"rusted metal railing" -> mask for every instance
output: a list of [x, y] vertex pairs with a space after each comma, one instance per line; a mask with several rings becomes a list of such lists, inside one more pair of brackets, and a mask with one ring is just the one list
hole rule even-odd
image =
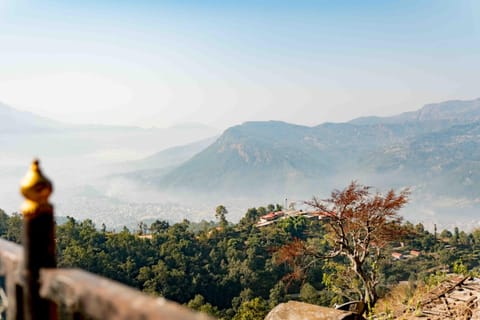
[[21, 191], [26, 200], [22, 207], [24, 220], [23, 247], [0, 238], [0, 274], [3, 278], [3, 286], [0, 290], [0, 312], [2, 319], [15, 320], [42, 320], [65, 319], [80, 320], [84, 319], [147, 320], [207, 320], [212, 318], [205, 315], [194, 312], [180, 305], [161, 298], [152, 297], [114, 281], [77, 269], [56, 269], [53, 207], [48, 201], [53, 185], [41, 172], [38, 161], [34, 161], [21, 186]]

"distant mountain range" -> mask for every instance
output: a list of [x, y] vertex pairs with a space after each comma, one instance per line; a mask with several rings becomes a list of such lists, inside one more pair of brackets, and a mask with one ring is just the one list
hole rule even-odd
[[132, 171], [137, 172], [143, 170], [149, 170], [173, 168], [190, 159], [195, 154], [201, 151], [213, 143], [219, 136], [214, 136], [184, 145], [172, 147], [166, 149], [139, 160], [126, 162], [115, 164], [116, 170], [121, 172]]
[[[21, 200], [18, 194], [18, 184], [34, 157], [39, 157], [46, 174], [53, 179], [56, 189], [54, 196], [59, 215], [73, 215], [80, 218], [90, 218], [113, 225], [117, 223], [136, 223], [134, 217], [128, 222], [118, 214], [117, 199], [110, 197], [111, 190], [102, 184], [108, 176], [120, 171], [125, 173], [125, 166], [120, 169], [118, 163], [124, 164], [135, 159], [141, 159], [167, 148], [188, 144], [200, 139], [205, 139], [219, 134], [218, 130], [200, 124], [189, 124], [168, 128], [150, 128], [91, 125], [74, 125], [51, 120], [28, 112], [24, 112], [0, 103], [0, 180], [0, 207], [8, 212], [17, 211]], [[181, 147], [177, 149], [178, 159], [155, 163], [155, 155], [133, 168], [135, 170], [154, 168], [181, 163], [189, 158], [182, 157]], [[146, 212], [139, 202], [139, 212]], [[102, 204], [98, 205], [98, 199], [102, 199]], [[125, 207], [129, 207], [129, 203], [125, 201]], [[81, 190], [90, 190], [87, 194]], [[88, 200], [96, 204], [87, 204]], [[193, 148], [194, 152], [202, 150]], [[123, 212], [130, 212], [126, 208]]]
[[349, 122], [358, 125], [385, 123], [427, 122], [434, 123], [436, 122], [452, 124], [461, 124], [471, 122], [480, 121], [480, 98], [477, 99], [464, 101], [460, 100], [453, 100], [444, 102], [424, 105], [424, 107], [416, 111], [403, 113], [399, 115], [388, 117], [364, 117], [355, 119]]
[[58, 122], [27, 112], [17, 110], [11, 107], [0, 102], [0, 133], [11, 132], [35, 132], [62, 128], [64, 125]]
[[[443, 219], [444, 225], [461, 220], [468, 225], [474, 225], [480, 221], [475, 214], [480, 207], [480, 99], [467, 101], [450, 101], [427, 105], [418, 110], [389, 117], [363, 117], [344, 123], [325, 123], [311, 127], [277, 121], [249, 122], [229, 128], [219, 136], [210, 127], [190, 126], [165, 129], [146, 129], [131, 127], [89, 126], [74, 126], [53, 121], [0, 104], [0, 171], [4, 180], [10, 171], [18, 179], [17, 160], [26, 155], [48, 158], [51, 166], [48, 171], [62, 185], [73, 185], [73, 178], [79, 178], [72, 190], [90, 190], [87, 194], [83, 192], [80, 197], [73, 191], [66, 197], [74, 203], [63, 207], [78, 208], [93, 195], [116, 204], [120, 198], [128, 209], [133, 202], [142, 213], [141, 200], [152, 205], [158, 201], [182, 203], [188, 200], [191, 208], [199, 207], [208, 208], [234, 199], [239, 212], [230, 219], [236, 219], [243, 209], [256, 203], [281, 202], [285, 199], [309, 199], [313, 196], [327, 197], [333, 188], [342, 188], [352, 180], [381, 189], [411, 187], [412, 201], [407, 210], [412, 218], [435, 223]], [[118, 208], [102, 201], [104, 219], [113, 218]], [[4, 193], [0, 187], [0, 203], [6, 203]], [[93, 204], [84, 211], [99, 212]], [[199, 205], [193, 203], [193, 199], [201, 199]], [[202, 211], [201, 217], [209, 216], [208, 212]]]
[[[156, 175], [156, 183], [161, 188], [233, 193], [238, 192], [249, 194], [285, 192], [309, 189], [316, 184], [350, 174], [352, 179], [367, 174], [396, 174], [429, 177], [439, 172], [444, 176], [453, 174], [458, 181], [459, 175], [467, 177], [475, 166], [475, 162], [480, 156], [475, 148], [480, 141], [475, 131], [480, 124], [480, 99], [469, 101], [452, 101], [427, 105], [418, 111], [385, 118], [375, 117], [355, 119], [347, 123], [326, 123], [313, 127], [309, 127], [274, 121], [264, 122], [249, 122], [228, 129], [212, 144], [199, 153], [190, 152], [191, 158], [161, 175]], [[158, 155], [157, 161], [170, 157], [171, 150]], [[469, 172], [461, 174], [461, 168], [468, 168]], [[418, 185], [415, 179], [410, 185]]]
[[166, 148], [193, 142], [199, 139], [205, 139], [218, 134], [217, 130], [204, 125], [196, 124], [188, 124], [167, 128], [144, 128], [128, 126], [84, 125], [76, 125], [58, 122], [28, 112], [20, 111], [0, 102], [0, 141], [5, 140], [1, 151], [6, 152], [47, 156], [51, 155], [62, 156], [87, 156], [91, 159], [103, 158], [106, 162], [111, 161], [121, 162], [133, 158], [140, 158]]
[[[196, 194], [209, 194], [219, 196], [277, 198], [286, 197], [307, 199], [314, 195], [322, 194], [326, 196], [334, 188], [340, 188], [353, 179], [382, 189], [408, 187], [413, 190], [412, 198], [431, 201], [432, 206], [440, 205], [440, 199], [465, 199], [474, 209], [479, 198], [480, 178], [480, 99], [466, 101], [451, 101], [427, 105], [417, 111], [390, 117], [369, 117], [355, 119], [347, 123], [327, 123], [310, 127], [275, 121], [259, 122], [249, 122], [229, 128], [214, 142], [200, 152], [191, 152], [189, 159], [173, 167], [156, 169], [140, 175], [142, 181], [166, 191], [175, 191]], [[169, 150], [160, 156], [168, 158]], [[135, 171], [129, 177], [135, 177]]]

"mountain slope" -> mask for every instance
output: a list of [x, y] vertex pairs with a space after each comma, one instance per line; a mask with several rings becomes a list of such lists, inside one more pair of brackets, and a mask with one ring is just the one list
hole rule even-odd
[[135, 161], [134, 166], [140, 169], [150, 169], [170, 167], [178, 165], [186, 161], [201, 151], [206, 148], [215, 141], [218, 137], [212, 137], [184, 145], [172, 147], [162, 151], [156, 153], [139, 161]]
[[[480, 181], [480, 153], [480, 137], [477, 133], [480, 127], [480, 99], [469, 101], [453, 101], [425, 106], [417, 111], [386, 118], [359, 119], [346, 123], [327, 123], [313, 127], [300, 126], [277, 121], [261, 122], [248, 122], [225, 131], [217, 141], [184, 163], [167, 173], [156, 174], [153, 183], [163, 189], [243, 195], [298, 193], [316, 193], [319, 188], [337, 186], [339, 181], [350, 179], [361, 179], [367, 183], [373, 183], [379, 187], [400, 186], [412, 186], [423, 192], [436, 192], [440, 195], [474, 194], [463, 189], [476, 185], [471, 180]], [[452, 181], [450, 188], [446, 187], [447, 181]]]
[[42, 117], [33, 114], [29, 112], [19, 111], [4, 104], [0, 102], [0, 133], [7, 132], [34, 132], [44, 130], [48, 130], [59, 129], [65, 126], [58, 122]]
[[112, 165], [110, 167], [121, 174], [125, 174], [127, 171], [129, 177], [135, 177], [135, 175], [148, 177], [149, 173], [159, 176], [163, 173], [168, 172], [168, 170], [181, 164], [188, 160], [198, 153], [206, 148], [214, 142], [219, 137], [215, 136], [190, 143], [189, 144], [172, 147], [153, 154], [145, 158]]
[[397, 143], [420, 130], [415, 126], [402, 127], [394, 124], [388, 125], [372, 125], [358, 126], [350, 124], [325, 124], [314, 127], [308, 127], [273, 121], [267, 122], [249, 122], [229, 129], [214, 143], [188, 161], [173, 170], [155, 182], [163, 188], [176, 189], [176, 188], [206, 192], [210, 191], [246, 194], [299, 192], [308, 190], [321, 183], [327, 184], [329, 179], [355, 169], [362, 155], [389, 144]]
[[[305, 167], [309, 167], [314, 163], [326, 163], [327, 159], [317, 159], [302, 146], [301, 138], [312, 129], [307, 127], [297, 126], [279, 122], [268, 122], [266, 126], [261, 123], [251, 123], [230, 128], [213, 144], [179, 167], [175, 169], [158, 182], [161, 186], [199, 190], [214, 190], [228, 192], [235, 192], [250, 193], [246, 189], [253, 186], [260, 187], [267, 185], [276, 190], [281, 189], [287, 181], [295, 181], [299, 179], [305, 179]], [[252, 193], [256, 190], [251, 188]]]
[[383, 150], [370, 155], [369, 162], [375, 172], [380, 172], [415, 177], [414, 182], [425, 190], [433, 191], [437, 194], [453, 196], [463, 196], [476, 197], [480, 186], [480, 121], [467, 124], [453, 126], [443, 130], [422, 135], [398, 145], [389, 146]]

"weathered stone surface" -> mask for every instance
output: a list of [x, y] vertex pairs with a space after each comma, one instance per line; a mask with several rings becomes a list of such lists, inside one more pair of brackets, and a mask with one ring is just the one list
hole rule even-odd
[[289, 301], [289, 302], [280, 304], [270, 311], [264, 320], [337, 320], [364, 319], [361, 317], [351, 312], [334, 309], [295, 301]]

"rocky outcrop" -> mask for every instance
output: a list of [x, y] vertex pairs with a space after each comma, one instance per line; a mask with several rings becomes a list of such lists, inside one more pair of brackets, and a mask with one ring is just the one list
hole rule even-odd
[[289, 302], [280, 304], [270, 311], [264, 320], [355, 320], [364, 319], [364, 318], [352, 312], [339, 310], [295, 301], [289, 301]]

